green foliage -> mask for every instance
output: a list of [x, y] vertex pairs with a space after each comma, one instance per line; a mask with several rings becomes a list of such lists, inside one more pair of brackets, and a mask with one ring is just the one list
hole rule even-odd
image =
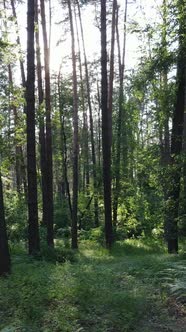
[[[183, 279], [184, 263], [181, 257], [168, 257], [164, 253], [164, 249], [158, 241], [147, 240], [145, 241], [133, 240], [117, 243], [110, 253], [102, 248], [93, 241], [84, 240], [80, 246], [78, 260], [72, 264], [68, 261], [62, 264], [54, 263], [53, 257], [49, 263], [47, 259], [35, 260], [25, 254], [23, 247], [17, 246], [12, 247], [13, 261], [13, 268], [11, 276], [0, 280], [0, 330], [7, 331], [50, 332], [73, 332], [78, 331], [91, 332], [119, 331], [117, 332], [144, 331], [146, 328], [138, 329], [150, 319], [159, 316], [159, 323], [164, 324], [171, 318], [166, 314], [164, 287], [161, 293], [158, 288], [163, 284], [161, 273], [175, 263], [175, 271], [181, 283]], [[161, 319], [162, 305], [165, 314]], [[176, 272], [180, 263], [180, 272]], [[171, 279], [173, 274], [170, 270]], [[148, 332], [154, 330], [150, 328]]]
[[89, 230], [83, 230], [79, 231], [79, 236], [80, 240], [88, 240], [96, 242], [94, 243], [102, 244], [103, 246], [104, 240], [104, 229], [101, 225], [101, 227], [94, 228]]
[[67, 199], [66, 198], [60, 199], [58, 196], [54, 203], [54, 217], [55, 231], [57, 232], [59, 229], [66, 228], [69, 226], [71, 221], [69, 208]]
[[5, 201], [5, 214], [7, 223], [7, 227], [8, 235], [9, 239], [14, 242], [15, 241], [26, 240], [27, 236], [27, 207], [24, 196], [18, 195], [18, 194], [11, 190], [6, 190]]
[[177, 301], [175, 302], [182, 305], [186, 305], [186, 277], [185, 279], [186, 264], [185, 259], [181, 260], [176, 260], [176, 258], [174, 262], [171, 261], [166, 268], [162, 270], [157, 274], [159, 284], [161, 282], [162, 292], [167, 294], [168, 293], [171, 299]]
[[65, 248], [64, 246], [60, 246], [58, 245], [54, 248], [50, 248], [46, 245], [42, 245], [41, 248], [40, 255], [39, 253], [38, 259], [47, 260], [45, 261], [56, 263], [61, 263], [70, 262], [72, 263], [76, 261], [76, 256], [74, 250], [73, 250], [69, 248]]
[[60, 235], [55, 241], [55, 247], [53, 248], [47, 246], [46, 240], [47, 236], [47, 232], [46, 227], [42, 226], [41, 228], [40, 226], [41, 249], [36, 258], [39, 260], [44, 260], [53, 263], [76, 262], [76, 252], [70, 248], [70, 244], [69, 240], [70, 234], [70, 228], [67, 228], [59, 229], [55, 232]]

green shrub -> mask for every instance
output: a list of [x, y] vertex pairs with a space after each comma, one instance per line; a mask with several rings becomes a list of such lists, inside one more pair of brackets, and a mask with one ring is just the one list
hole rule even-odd
[[55, 200], [54, 205], [54, 216], [55, 230], [67, 228], [70, 224], [71, 220], [70, 215], [69, 208], [67, 200], [60, 201], [62, 200], [58, 198], [58, 199]]
[[89, 240], [100, 243], [101, 244], [105, 243], [104, 242], [104, 230], [102, 226], [95, 228], [93, 228], [91, 229], [87, 231], [88, 230], [83, 230], [79, 231], [79, 239], [82, 240]]
[[5, 200], [5, 214], [7, 223], [7, 227], [8, 235], [9, 239], [14, 242], [27, 239], [27, 206], [25, 200], [22, 196], [17, 194], [17, 192], [10, 191], [6, 191]]
[[71, 232], [71, 228], [69, 227], [64, 227], [66, 228], [61, 228], [57, 229], [55, 233], [57, 238], [63, 238], [67, 239], [70, 238]]
[[57, 262], [60, 263], [69, 262], [74, 263], [77, 259], [75, 251], [69, 248], [61, 247], [58, 246], [54, 248], [51, 248], [46, 245], [42, 245], [40, 253], [38, 257], [40, 259], [42, 259], [50, 262], [57, 263]]

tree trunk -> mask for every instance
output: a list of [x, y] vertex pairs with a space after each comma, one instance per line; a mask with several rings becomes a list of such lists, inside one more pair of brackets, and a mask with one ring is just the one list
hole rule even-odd
[[50, 83], [50, 79], [49, 56], [49, 51], [47, 37], [46, 21], [45, 12], [45, 4], [44, 0], [40, 0], [41, 8], [41, 14], [43, 34], [44, 54], [45, 79], [45, 94], [46, 116], [46, 163], [47, 177], [46, 175], [47, 181], [47, 211], [46, 215], [47, 221], [46, 219], [47, 225], [47, 240], [48, 246], [54, 247], [53, 221], [53, 176], [52, 153], [52, 142], [51, 119], [51, 102]]
[[0, 174], [0, 276], [8, 274], [10, 272], [11, 264], [9, 250], [8, 245], [8, 241], [6, 227], [4, 211], [4, 207], [3, 194], [2, 182], [1, 173]]
[[[182, 207], [182, 211], [181, 211], [184, 218], [185, 220], [186, 212], [186, 112], [184, 112], [184, 120], [183, 137], [183, 196]], [[183, 230], [182, 228], [183, 234], [181, 235], [185, 235], [186, 233], [186, 226], [184, 222]], [[185, 100], [186, 98], [186, 92], [185, 94]], [[186, 99], [185, 101], [185, 106], [186, 104]]]
[[185, 4], [183, 0], [178, 1], [179, 19], [179, 45], [177, 65], [177, 98], [176, 103], [173, 114], [173, 123], [171, 141], [171, 171], [169, 183], [170, 183], [169, 194], [169, 198], [167, 204], [167, 212], [165, 222], [165, 235], [168, 245], [168, 253], [178, 253], [178, 228], [179, 206], [180, 185], [181, 173], [181, 163], [180, 156], [182, 151], [184, 112], [185, 107], [186, 79], [186, 25], [185, 23], [186, 19]]
[[[113, 89], [114, 71], [114, 55], [115, 39], [116, 21], [116, 20], [117, 0], [113, 0], [112, 17], [111, 37], [111, 44], [110, 63], [110, 68], [109, 87], [109, 91], [108, 102], [109, 112], [112, 116], [112, 111], [113, 93]], [[113, 202], [113, 222], [115, 225], [115, 218], [114, 220], [115, 214], [115, 210], [114, 208], [115, 206]], [[114, 197], [115, 199], [115, 194]], [[115, 203], [115, 200], [114, 201]]]
[[112, 110], [113, 94], [113, 90], [114, 72], [114, 57], [115, 39], [116, 21], [116, 20], [117, 0], [113, 0], [112, 17], [111, 36], [111, 42], [110, 61], [110, 70], [109, 81], [109, 85], [108, 104], [108, 110], [111, 115], [111, 120], [112, 118]]
[[[15, 144], [15, 165], [16, 181], [16, 185], [18, 194], [22, 193], [21, 192], [21, 163], [20, 165], [21, 160], [21, 156], [22, 150], [20, 144], [19, 146], [17, 141], [16, 134], [16, 133], [18, 121], [17, 107], [14, 105], [9, 106], [13, 109], [14, 119], [15, 136], [14, 140]], [[8, 67], [9, 79], [9, 86], [10, 94], [12, 93], [13, 95], [13, 82], [11, 65], [9, 63]]]
[[[77, 17], [75, 8], [74, 6], [74, 11], [76, 27], [77, 37], [78, 48], [79, 58], [79, 70], [80, 74], [81, 94], [82, 103], [83, 117], [82, 140], [82, 144], [83, 170], [83, 190], [85, 193], [85, 187], [88, 194], [89, 192], [90, 177], [89, 174], [89, 140], [88, 125], [86, 108], [85, 103], [85, 92], [83, 78], [82, 62], [81, 55], [80, 41], [79, 37], [78, 26]], [[84, 40], [82, 36], [83, 42], [84, 44]]]
[[42, 79], [41, 54], [40, 56], [39, 32], [38, 11], [38, 0], [35, 0], [35, 19], [37, 26], [36, 33], [35, 31], [36, 45], [36, 50], [37, 68], [38, 90], [39, 108], [38, 113], [39, 111], [39, 132], [40, 154], [40, 164], [41, 172], [42, 194], [42, 204], [43, 204], [42, 208], [43, 214], [42, 219], [43, 225], [47, 225], [47, 212], [48, 206], [47, 208], [48, 203], [47, 198], [47, 179], [46, 158], [46, 152], [45, 131], [45, 121], [42, 108], [43, 108], [44, 96], [43, 92]]
[[98, 81], [97, 82], [97, 92], [98, 108], [98, 160], [99, 172], [101, 169], [101, 106], [100, 93]]
[[65, 190], [67, 194], [67, 196], [69, 208], [71, 219], [72, 221], [72, 207], [70, 190], [68, 178], [68, 174], [67, 157], [67, 146], [66, 142], [65, 125], [64, 115], [63, 114], [61, 102], [61, 90], [60, 85], [61, 77], [60, 72], [59, 70], [58, 81], [58, 89], [59, 105], [60, 121], [61, 131], [60, 129], [61, 139], [61, 148], [63, 168], [63, 174], [65, 182]]
[[28, 230], [29, 250], [29, 254], [35, 254], [40, 248], [38, 220], [37, 188], [36, 160], [35, 137], [35, 74], [35, 65], [34, 42], [34, 13], [35, 15], [34, 6], [34, 2], [28, 0], [27, 25], [27, 75], [26, 94], [27, 116], [27, 163], [28, 185], [28, 221], [29, 225]]
[[73, 79], [73, 125], [74, 129], [73, 138], [73, 196], [72, 217], [72, 248], [75, 249], [78, 247], [77, 234], [77, 227], [78, 219], [77, 215], [78, 197], [78, 149], [79, 151], [78, 142], [78, 106], [77, 85], [76, 64], [75, 44], [74, 31], [73, 19], [72, 15], [71, 2], [72, 1], [68, 0], [69, 17], [70, 21], [71, 38], [72, 48], [72, 57]]
[[98, 227], [99, 225], [99, 220], [98, 201], [98, 182], [96, 172], [96, 155], [95, 150], [94, 133], [93, 116], [92, 112], [91, 95], [88, 66], [86, 53], [84, 37], [84, 33], [81, 15], [80, 5], [78, 0], [76, 0], [77, 5], [78, 9], [79, 19], [81, 32], [83, 49], [85, 68], [86, 87], [87, 89], [87, 98], [89, 111], [90, 129], [90, 135], [91, 143], [92, 155], [93, 171], [94, 191], [94, 206], [95, 222], [95, 226]]
[[[117, 124], [117, 132], [116, 151], [115, 172], [114, 176], [115, 184], [114, 182], [113, 213], [113, 222], [115, 229], [117, 224], [118, 201], [120, 190], [120, 176], [121, 169], [120, 171], [121, 157], [121, 125], [123, 120], [123, 106], [124, 96], [123, 87], [124, 89], [123, 82], [124, 78], [125, 62], [126, 40], [126, 32], [127, 10], [127, 0], [125, 2], [124, 24], [124, 31], [123, 50], [122, 57], [121, 55], [120, 44], [118, 26], [118, 12], [117, 15], [116, 31], [117, 35], [118, 52], [119, 72], [119, 80], [120, 84], [119, 89], [119, 110]], [[124, 145], [126, 148], [126, 125], [124, 122], [124, 141], [125, 139]], [[127, 162], [127, 150], [125, 147], [123, 152], [125, 161], [123, 162]], [[124, 165], [125, 169], [127, 169], [127, 165]], [[126, 177], [126, 171], [125, 173], [124, 171], [125, 175]]]
[[106, 244], [107, 248], [111, 248], [113, 240], [112, 227], [112, 221], [111, 198], [111, 137], [112, 129], [111, 125], [112, 123], [111, 119], [111, 115], [108, 110], [108, 91], [107, 68], [107, 42], [106, 19], [106, 0], [101, 0], [101, 97], [102, 119], [102, 135], [103, 157], [103, 172], [104, 194], [104, 198], [105, 220], [105, 232]]
[[[163, 122], [164, 130], [164, 161], [167, 166], [170, 160], [170, 143], [169, 124], [169, 119], [170, 115], [169, 112], [167, 96], [168, 92], [168, 71], [166, 67], [163, 71], [162, 76], [163, 89], [164, 91], [163, 98], [162, 109], [164, 113], [164, 124]], [[163, 55], [168, 53], [167, 52], [167, 0], [163, 0], [163, 20], [162, 37], [162, 41]]]

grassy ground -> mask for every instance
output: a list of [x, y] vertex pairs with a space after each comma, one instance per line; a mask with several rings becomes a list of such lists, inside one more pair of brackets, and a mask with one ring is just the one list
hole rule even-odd
[[10, 277], [0, 280], [0, 331], [5, 332], [22, 331], [29, 332], [123, 332], [131, 331], [140, 332], [155, 332], [174, 331], [178, 332], [185, 331], [186, 317], [184, 293], [186, 297], [186, 260], [183, 254], [179, 256], [168, 256], [158, 244], [146, 241], [142, 242], [131, 240], [124, 243], [118, 242], [110, 254], [94, 242], [86, 240], [82, 242], [74, 260], [69, 256], [74, 262], [57, 263], [49, 262], [43, 259], [35, 260], [27, 256], [25, 252], [14, 248], [12, 273]]

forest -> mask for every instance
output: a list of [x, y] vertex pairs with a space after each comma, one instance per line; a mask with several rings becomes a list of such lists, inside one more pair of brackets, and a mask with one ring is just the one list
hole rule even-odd
[[184, 332], [186, 328], [186, 6], [186, 0], [9, 0], [0, 0], [0, 7], [0, 332]]

